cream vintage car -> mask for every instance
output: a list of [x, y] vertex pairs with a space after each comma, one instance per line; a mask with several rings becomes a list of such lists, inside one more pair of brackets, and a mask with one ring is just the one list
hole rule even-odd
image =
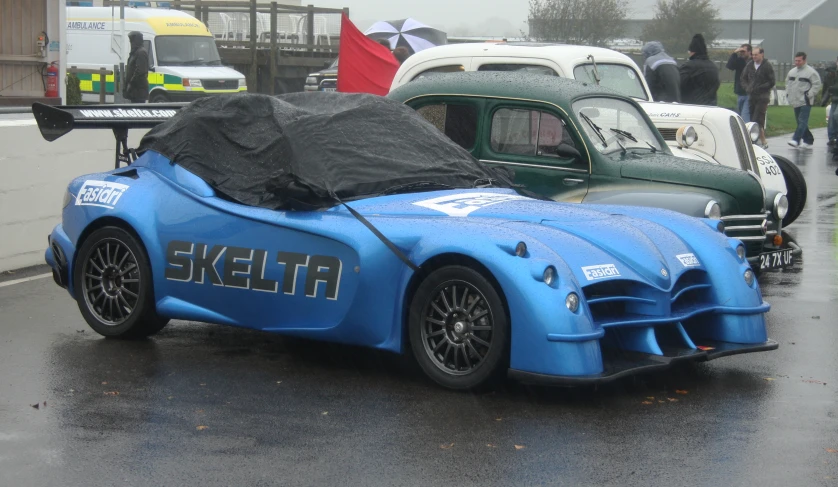
[[[654, 102], [647, 84], [638, 65], [627, 55], [605, 48], [544, 43], [525, 43], [488, 42], [453, 44], [430, 48], [413, 55], [406, 60], [395, 75], [391, 90], [424, 76], [469, 71], [520, 71], [571, 78], [609, 88], [639, 101], [676, 155], [689, 159], [696, 159], [737, 168], [753, 173], [760, 179], [769, 200], [766, 205], [777, 224], [768, 229], [768, 235], [774, 234], [782, 245], [782, 227], [789, 225], [799, 216], [805, 204], [807, 191], [805, 180], [796, 165], [782, 157], [768, 154], [765, 150], [753, 144], [759, 130], [753, 125], [747, 126], [735, 112], [723, 108]], [[778, 208], [780, 194], [787, 196], [788, 211]]]

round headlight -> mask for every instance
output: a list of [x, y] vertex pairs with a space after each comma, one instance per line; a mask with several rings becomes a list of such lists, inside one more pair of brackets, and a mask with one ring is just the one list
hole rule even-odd
[[759, 124], [755, 122], [750, 122], [746, 124], [746, 128], [749, 137], [753, 144], [759, 140], [760, 130]]
[[525, 243], [524, 242], [520, 242], [516, 245], [515, 250], [515, 254], [519, 257], [524, 257], [527, 253], [527, 247]]
[[753, 272], [751, 269], [747, 269], [743, 275], [745, 281], [748, 286], [752, 286], [754, 282], [755, 277]]
[[567, 295], [566, 300], [566, 306], [570, 311], [574, 313], [578, 310], [579, 304], [579, 296], [575, 293], [572, 292]]
[[698, 136], [696, 131], [694, 127], [690, 125], [686, 125], [679, 128], [676, 133], [676, 138], [677, 142], [680, 147], [689, 147], [697, 141]]
[[556, 269], [552, 266], [548, 266], [545, 270], [543, 274], [543, 280], [548, 286], [552, 286], [555, 281], [556, 281], [557, 277]]
[[736, 253], [740, 260], [744, 261], [746, 257], [746, 251], [744, 245], [739, 244], [736, 248]]
[[782, 220], [786, 216], [789, 207], [787, 197], [782, 194], [777, 194], [774, 199], [774, 215], [778, 220]]
[[74, 198], [74, 196], [67, 190], [64, 195], [63, 201], [62, 208], [66, 208], [71, 202]]
[[718, 220], [721, 219], [721, 210], [719, 205], [716, 201], [712, 200], [707, 203], [704, 212], [705, 219], [706, 218]]

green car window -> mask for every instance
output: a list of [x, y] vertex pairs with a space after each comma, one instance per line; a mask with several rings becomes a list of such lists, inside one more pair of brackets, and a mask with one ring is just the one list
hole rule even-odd
[[476, 106], [466, 105], [438, 103], [420, 107], [417, 112], [460, 146], [468, 150], [473, 149], [476, 142], [478, 122], [478, 112]]
[[533, 156], [557, 157], [558, 146], [564, 144], [575, 148], [575, 144], [564, 124], [561, 120], [552, 114], [535, 110], [501, 108], [495, 112], [492, 118], [492, 125], [490, 143], [492, 150], [499, 153]]
[[655, 128], [650, 125], [634, 105], [626, 101], [613, 98], [594, 97], [579, 99], [572, 104], [573, 111], [579, 118], [583, 129], [594, 143], [594, 147], [601, 153], [606, 154], [628, 150], [661, 151], [662, 147], [654, 133]]
[[[597, 63], [595, 67], [594, 64], [585, 64], [579, 65], [574, 68], [574, 79], [612, 89], [625, 96], [646, 100], [649, 99], [637, 72], [632, 67], [619, 64]], [[597, 77], [600, 79], [597, 84]]]

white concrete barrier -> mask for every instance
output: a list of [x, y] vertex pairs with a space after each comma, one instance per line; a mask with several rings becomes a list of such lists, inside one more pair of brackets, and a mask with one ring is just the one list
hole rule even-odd
[[[19, 116], [15, 119], [0, 117], [0, 272], [44, 263], [44, 254], [47, 244], [47, 236], [56, 224], [60, 223], [63, 198], [69, 181], [80, 175], [113, 169], [115, 140], [109, 130], [77, 130], [52, 143], [43, 139], [30, 116]], [[144, 130], [130, 135], [130, 144], [137, 144]]]

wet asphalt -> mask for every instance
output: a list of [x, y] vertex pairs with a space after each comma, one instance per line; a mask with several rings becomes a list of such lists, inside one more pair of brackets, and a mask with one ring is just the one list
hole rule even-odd
[[769, 152], [787, 156], [799, 165], [808, 183], [809, 197], [805, 211], [787, 231], [805, 251], [792, 269], [760, 276], [764, 296], [773, 306], [767, 316], [769, 336], [781, 343], [777, 351], [729, 357], [594, 388], [535, 388], [509, 382], [494, 391], [477, 394], [443, 391], [392, 354], [290, 339], [260, 332], [187, 322], [173, 322], [151, 340], [127, 341], [103, 339], [88, 328], [70, 297], [47, 277], [9, 285], [14, 280], [44, 274], [44, 266], [1, 276], [0, 282], [0, 486], [269, 485], [733, 485], [787, 486], [838, 485], [838, 316], [837, 175], [825, 145], [825, 129], [815, 131], [816, 145], [812, 152], [793, 151], [782, 138], [771, 139]]

